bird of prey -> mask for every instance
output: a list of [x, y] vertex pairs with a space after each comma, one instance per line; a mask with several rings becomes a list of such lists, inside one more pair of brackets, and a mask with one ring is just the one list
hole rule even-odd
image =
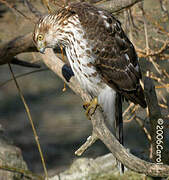
[[121, 24], [111, 13], [93, 6], [93, 5], [83, 2], [76, 3], [72, 3], [53, 14], [46, 15], [40, 18], [35, 27], [33, 35], [33, 40], [38, 49], [41, 53], [45, 53], [45, 48], [54, 48], [59, 45], [64, 46], [68, 60], [73, 71], [82, 88], [91, 96], [91, 102], [87, 103], [87, 115], [91, 108], [100, 105], [109, 120], [114, 121], [115, 117], [115, 102], [116, 92], [120, 93], [124, 98], [142, 106], [144, 109], [146, 106], [143, 89], [140, 84], [141, 74], [138, 58], [134, 47], [123, 31]]

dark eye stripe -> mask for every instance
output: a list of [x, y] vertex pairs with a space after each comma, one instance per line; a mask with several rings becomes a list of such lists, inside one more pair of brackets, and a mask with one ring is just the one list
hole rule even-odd
[[35, 31], [32, 36], [33, 38], [34, 43], [35, 41]]
[[36, 37], [36, 33], [38, 32], [34, 31], [32, 37], [33, 35], [33, 41], [36, 45], [37, 38]]

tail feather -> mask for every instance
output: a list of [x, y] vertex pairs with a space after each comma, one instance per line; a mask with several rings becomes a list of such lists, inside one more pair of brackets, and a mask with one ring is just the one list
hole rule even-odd
[[146, 108], [147, 106], [147, 104], [145, 100], [144, 92], [141, 86], [140, 85], [137, 89], [137, 90], [129, 92], [125, 91], [124, 90], [122, 94], [124, 95], [125, 99], [126, 98], [135, 104], [139, 104], [141, 107]]
[[108, 86], [106, 88], [102, 90], [98, 97], [98, 102], [100, 106], [101, 106], [103, 110], [105, 115], [106, 115], [106, 120], [105, 122], [111, 131], [116, 132], [114, 131], [115, 117], [115, 107], [116, 93], [113, 89]]
[[[124, 145], [123, 140], [124, 142], [123, 133], [123, 124], [122, 109], [122, 97], [120, 93], [116, 93], [116, 97], [115, 108], [116, 108], [115, 115], [115, 134], [117, 139], [119, 140], [120, 144]], [[120, 174], [124, 173], [124, 165], [120, 163], [119, 164], [120, 167], [119, 168]]]

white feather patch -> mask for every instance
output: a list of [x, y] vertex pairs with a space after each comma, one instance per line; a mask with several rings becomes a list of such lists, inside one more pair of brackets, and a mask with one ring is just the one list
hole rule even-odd
[[116, 93], [113, 89], [106, 85], [106, 86], [100, 93], [98, 97], [98, 102], [101, 107], [102, 107], [107, 119], [106, 119], [107, 121], [106, 122], [108, 123], [108, 127], [110, 127], [114, 129], [115, 119], [115, 105]]
[[127, 53], [124, 54], [128, 62], [130, 60], [129, 57]]
[[110, 27], [110, 25], [105, 19], [104, 23], [107, 29], [108, 28]]

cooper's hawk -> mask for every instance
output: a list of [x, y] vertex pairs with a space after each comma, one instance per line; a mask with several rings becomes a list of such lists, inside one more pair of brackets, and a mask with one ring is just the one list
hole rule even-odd
[[146, 104], [142, 88], [140, 84], [141, 74], [137, 55], [132, 44], [123, 31], [120, 22], [112, 16], [112, 14], [104, 10], [97, 8], [89, 4], [80, 2], [78, 3], [73, 3], [61, 9], [56, 13], [43, 16], [36, 25], [33, 35], [33, 39], [39, 51], [44, 54], [45, 48], [54, 48], [58, 45], [64, 46], [66, 53], [72, 69], [82, 88], [90, 94], [91, 98], [94, 99], [89, 105], [87, 112], [87, 114], [92, 104], [97, 104], [97, 99], [100, 106], [101, 106], [109, 119], [114, 120], [115, 108], [115, 100], [116, 92], [120, 92], [125, 98], [137, 104], [139, 104], [145, 109]]

